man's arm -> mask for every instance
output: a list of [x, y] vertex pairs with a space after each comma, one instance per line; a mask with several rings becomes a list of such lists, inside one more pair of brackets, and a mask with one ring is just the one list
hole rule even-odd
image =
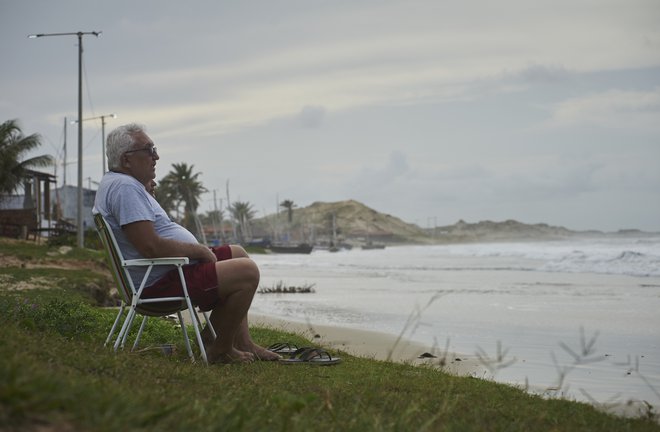
[[127, 238], [144, 258], [152, 258], [178, 256], [183, 256], [204, 262], [214, 262], [218, 259], [209, 248], [201, 244], [189, 243], [185, 243], [160, 237], [155, 231], [153, 222], [149, 221], [138, 221], [122, 226], [122, 229]]

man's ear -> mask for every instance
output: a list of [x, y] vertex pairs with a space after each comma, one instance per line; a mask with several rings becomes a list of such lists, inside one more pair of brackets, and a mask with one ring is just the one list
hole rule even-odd
[[124, 154], [121, 157], [121, 166], [123, 169], [130, 168], [131, 164], [128, 155]]

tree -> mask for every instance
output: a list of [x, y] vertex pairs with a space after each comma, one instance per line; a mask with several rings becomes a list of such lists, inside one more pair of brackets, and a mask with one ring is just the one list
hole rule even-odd
[[292, 222], [293, 210], [293, 208], [298, 206], [291, 200], [285, 200], [279, 205], [282, 207], [286, 209], [287, 211], [287, 215], [289, 224], [293, 223]]
[[[193, 173], [194, 164], [189, 166], [186, 163], [172, 164], [172, 169], [161, 181], [159, 185], [156, 189], [156, 198], [164, 209], [171, 215], [172, 211], [176, 212], [177, 218], [181, 223], [185, 227], [193, 232], [197, 232], [199, 238], [203, 240], [204, 236], [201, 224], [197, 216], [197, 212], [201, 195], [208, 191], [199, 179], [200, 173]], [[183, 218], [180, 219], [181, 207], [183, 207]]]
[[[201, 223], [205, 226], [209, 226], [209, 225], [213, 227], [214, 237], [215, 239], [219, 239], [225, 237], [223, 236], [222, 223], [224, 218], [224, 214], [223, 210], [219, 209], [217, 210], [211, 210], [199, 216]], [[218, 231], [220, 231], [220, 235], [218, 235]]]
[[159, 181], [155, 189], [155, 198], [171, 218], [177, 221], [181, 220], [179, 212], [181, 205], [181, 200], [178, 196], [176, 189], [176, 181], [169, 173]]
[[203, 214], [199, 216], [201, 221], [205, 224], [211, 225], [215, 224], [219, 226], [224, 218], [224, 211], [220, 209], [218, 210], [210, 210]]
[[18, 190], [23, 183], [29, 176], [29, 170], [40, 167], [45, 167], [53, 164], [53, 157], [49, 155], [45, 155], [37, 156], [23, 160], [23, 156], [41, 145], [41, 137], [37, 134], [33, 134], [28, 136], [24, 136], [18, 124], [18, 120], [9, 120], [0, 125], [0, 200], [5, 195], [11, 194]]
[[251, 232], [250, 221], [252, 220], [256, 213], [249, 202], [245, 202], [235, 201], [229, 208], [230, 213], [236, 222], [239, 228], [238, 237], [239, 235], [239, 241], [242, 243], [249, 238], [251, 238]]

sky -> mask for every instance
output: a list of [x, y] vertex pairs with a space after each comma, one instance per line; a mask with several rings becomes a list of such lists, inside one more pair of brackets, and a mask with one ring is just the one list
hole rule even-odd
[[[0, 0], [0, 121], [18, 119], [24, 134], [40, 133], [43, 144], [34, 154], [54, 154], [59, 162], [55, 172], [63, 184], [64, 123], [78, 118], [78, 47], [75, 35], [28, 39], [29, 34], [103, 31], [100, 36], [83, 36], [83, 119], [116, 113], [117, 118], [106, 118], [105, 132], [129, 122], [143, 123], [158, 149], [157, 181], [170, 171], [172, 163], [190, 163], [209, 192], [202, 197], [201, 212], [226, 205], [227, 197], [251, 203], [258, 217], [276, 212], [278, 201], [291, 200], [301, 208], [317, 201], [329, 202], [352, 199], [422, 227], [513, 219], [526, 223], [545, 223], [577, 230], [660, 229], [660, 1], [656, 0], [400, 0], [242, 0], [168, 1]], [[95, 188], [102, 175], [102, 129], [100, 119], [83, 121], [83, 184]], [[77, 125], [67, 125], [67, 184], [77, 184]]]

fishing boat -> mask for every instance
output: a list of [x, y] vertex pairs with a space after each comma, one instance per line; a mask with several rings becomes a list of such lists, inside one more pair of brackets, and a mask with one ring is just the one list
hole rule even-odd
[[309, 254], [312, 252], [313, 246], [309, 244], [305, 243], [302, 243], [295, 245], [271, 244], [267, 249], [274, 253], [304, 254]]
[[384, 249], [385, 249], [386, 246], [384, 244], [374, 243], [370, 241], [369, 241], [360, 247], [364, 250]]

